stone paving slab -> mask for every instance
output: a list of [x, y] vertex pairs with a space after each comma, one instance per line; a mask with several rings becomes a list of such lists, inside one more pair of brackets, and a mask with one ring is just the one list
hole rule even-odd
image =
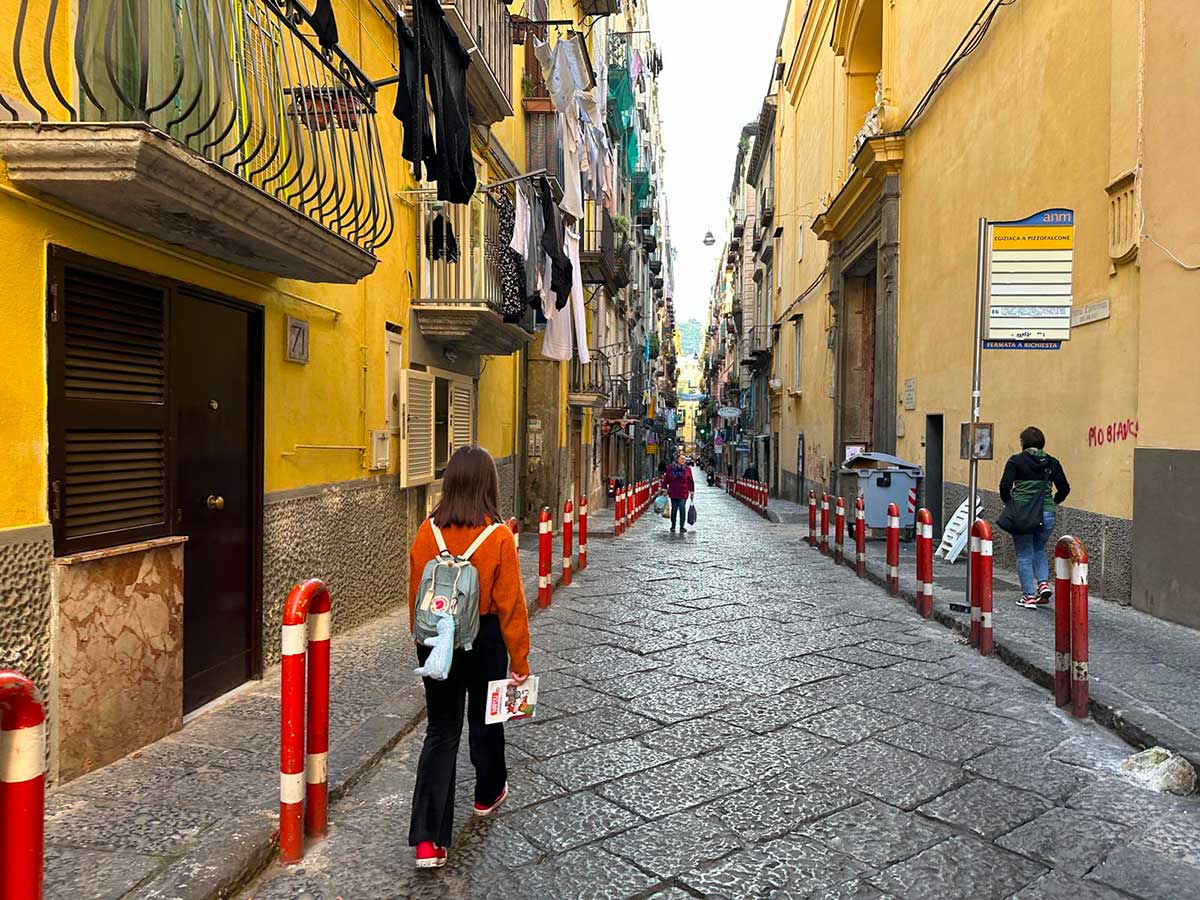
[[[1055, 707], [1045, 691], [996, 659], [982, 659], [937, 623], [921, 622], [909, 608], [810, 551], [796, 552], [780, 537], [787, 530], [701, 486], [702, 525], [680, 537], [649, 519], [618, 539], [595, 542], [590, 567], [532, 621], [534, 646], [569, 665], [546, 672], [545, 718], [508, 727], [510, 800], [486, 820], [468, 815], [474, 787], [466, 740], [459, 749], [455, 834], [445, 870], [416, 872], [407, 841], [409, 807], [422, 735], [410, 732], [332, 810], [330, 835], [310, 850], [301, 869], [269, 868], [243, 891], [242, 898], [627, 898], [682, 898], [876, 900], [887, 898], [1070, 898], [1074, 900], [1199, 900], [1200, 858], [1194, 838], [1200, 800], [1153, 795], [1121, 775], [1119, 739], [1094, 721], [1077, 721]], [[769, 614], [756, 620], [748, 598], [760, 597]], [[640, 590], [606, 592], [614, 581]], [[761, 673], [783, 663], [778, 681]], [[720, 611], [742, 604], [740, 618]]]

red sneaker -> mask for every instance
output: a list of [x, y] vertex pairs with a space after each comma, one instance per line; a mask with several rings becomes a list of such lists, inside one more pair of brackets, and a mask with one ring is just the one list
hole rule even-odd
[[476, 816], [485, 817], [493, 813], [503, 802], [508, 797], [509, 790], [506, 782], [499, 796], [494, 802], [489, 805], [480, 804], [479, 802], [475, 802], [474, 807], [474, 813]]
[[416, 857], [415, 864], [417, 868], [435, 868], [445, 866], [447, 859], [447, 852], [445, 848], [436, 845], [430, 841], [422, 841], [417, 844], [415, 853]]

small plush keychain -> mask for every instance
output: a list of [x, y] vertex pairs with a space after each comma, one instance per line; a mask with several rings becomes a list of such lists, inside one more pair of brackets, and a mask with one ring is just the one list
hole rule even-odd
[[454, 636], [455, 628], [453, 615], [443, 614], [438, 616], [436, 637], [425, 639], [424, 644], [433, 648], [424, 665], [414, 670], [414, 674], [423, 677], [427, 677], [443, 682], [448, 676], [452, 661], [455, 640]]

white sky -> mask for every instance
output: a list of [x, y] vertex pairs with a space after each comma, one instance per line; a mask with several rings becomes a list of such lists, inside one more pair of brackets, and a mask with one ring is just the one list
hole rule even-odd
[[[704, 321], [725, 227], [738, 142], [742, 127], [757, 118], [770, 81], [775, 48], [781, 31], [787, 0], [742, 0], [732, 5], [711, 0], [651, 0], [652, 30], [662, 52], [664, 68], [659, 81], [666, 153], [665, 178], [673, 243], [676, 249], [674, 300], [677, 322], [695, 318]], [[718, 243], [710, 248], [703, 246], [704, 234], [711, 229]]]

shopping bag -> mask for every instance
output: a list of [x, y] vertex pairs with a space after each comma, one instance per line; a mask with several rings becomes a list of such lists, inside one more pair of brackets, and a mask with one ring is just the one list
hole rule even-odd
[[666, 519], [671, 519], [671, 510], [669, 502], [662, 508], [661, 516]]
[[697, 520], [697, 510], [693, 502], [689, 507], [687, 515], [687, 521], [688, 525], [695, 525]]
[[664, 495], [659, 495], [654, 502], [654, 508], [656, 512], [661, 514], [668, 505], [669, 503], [668, 498]]

